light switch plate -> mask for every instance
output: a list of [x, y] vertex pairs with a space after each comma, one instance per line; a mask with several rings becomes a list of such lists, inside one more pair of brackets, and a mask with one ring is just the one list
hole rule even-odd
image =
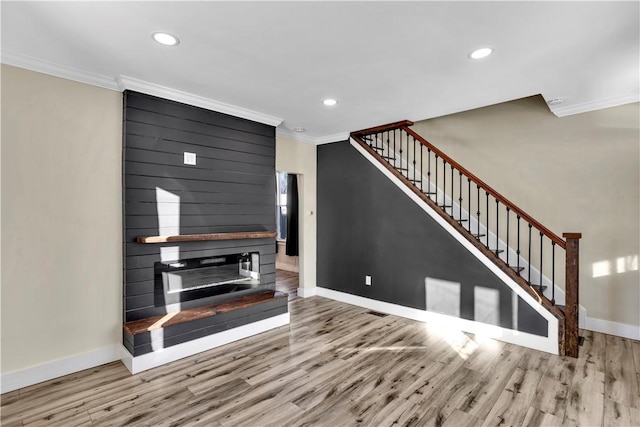
[[196, 153], [186, 152], [184, 152], [184, 164], [189, 165], [196, 165]]

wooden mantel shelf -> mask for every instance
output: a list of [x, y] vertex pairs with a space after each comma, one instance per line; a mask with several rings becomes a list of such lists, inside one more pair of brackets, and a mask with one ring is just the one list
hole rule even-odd
[[249, 239], [272, 238], [276, 237], [276, 232], [266, 231], [260, 231], [256, 232], [242, 232], [224, 233], [202, 234], [175, 235], [173, 236], [143, 236], [137, 237], [136, 241], [139, 243], [157, 243], [178, 242], [201, 241], [226, 240], [245, 239]]

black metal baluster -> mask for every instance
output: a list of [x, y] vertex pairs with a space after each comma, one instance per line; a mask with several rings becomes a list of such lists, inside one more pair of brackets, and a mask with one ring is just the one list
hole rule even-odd
[[455, 219], [454, 212], [454, 168], [452, 164], [451, 166], [451, 194], [450, 198], [451, 204], [451, 211], [450, 216]]
[[[403, 167], [402, 157], [403, 149], [402, 141], [403, 139], [401, 134], [399, 144], [399, 158], [400, 166]], [[408, 178], [408, 167], [407, 170], [407, 175], [406, 175]], [[404, 174], [404, 169], [403, 171], [403, 176]]]
[[436, 195], [435, 196], [435, 200], [436, 204], [439, 204], [438, 199], [438, 155], [436, 152], [435, 157], [435, 191]]
[[496, 198], [496, 256], [499, 256], [499, 202]]
[[529, 230], [528, 253], [528, 261], [529, 265], [528, 272], [528, 282], [530, 286], [531, 284], [531, 234], [532, 226], [529, 222], [528, 226]]
[[555, 241], [551, 241], [552, 247], [552, 284], [551, 282], [552, 290], [551, 289], [552, 296], [552, 300], [551, 298], [552, 305], [555, 305], [555, 245]]
[[520, 252], [521, 254], [520, 247], [520, 219], [521, 219], [520, 215], [517, 215], [517, 252], [516, 250], [517, 258], [517, 266], [516, 271], [519, 276], [520, 274]]
[[541, 232], [539, 233], [540, 237], [540, 261], [539, 266], [540, 264], [539, 277], [539, 290], [542, 294], [543, 290], [543, 286], [542, 282], [543, 274], [543, 233]]
[[446, 161], [443, 157], [442, 162], [443, 160], [443, 199], [441, 208], [442, 207], [446, 212], [446, 188], [447, 190], [446, 181], [447, 172], [446, 169]]
[[420, 191], [423, 192], [423, 162], [424, 160], [423, 155], [423, 151], [424, 145], [420, 144], [420, 160], [421, 158], [420, 165], [420, 178], [421, 176], [420, 185]]
[[[388, 131], [386, 137], [387, 150], [387, 154], [388, 160], [387, 158], [388, 163], [392, 164], [395, 169], [395, 159], [390, 158], [392, 157], [389, 149], [390, 145], [390, 136]], [[384, 144], [382, 147], [382, 153], [384, 153]], [[395, 134], [395, 130], [393, 130], [394, 136]]]
[[463, 198], [462, 197], [462, 172], [459, 172], [459, 216], [459, 220], [462, 224], [462, 217], [461, 210]]
[[467, 192], [468, 200], [468, 207], [467, 214], [468, 220], [467, 229], [471, 234], [471, 192], [470, 194], [471, 183], [470, 178], [466, 177], [468, 184], [468, 194]]
[[428, 179], [427, 180], [427, 195], [431, 200], [431, 162], [430, 155], [431, 157], [431, 152], [429, 147], [427, 147], [427, 152], [428, 162], [427, 167], [428, 165], [427, 175]]
[[476, 238], [477, 238], [479, 242], [481, 238], [480, 227], [480, 187], [481, 186], [477, 185], [477, 213], [476, 211], [477, 219], [477, 234]]
[[416, 176], [416, 140], [414, 136], [413, 139], [413, 162], [412, 160], [413, 168], [413, 182], [415, 186], [417, 181]]
[[509, 217], [510, 209], [507, 205], [506, 210], [506, 235], [507, 233], [506, 240], [506, 262], [508, 266], [509, 264], [509, 251], [510, 253], [509, 238], [510, 219]]
[[394, 132], [393, 137], [393, 149], [392, 151], [393, 155], [393, 159], [394, 169], [396, 166], [396, 151], [395, 153], [396, 147], [396, 132]]
[[486, 218], [487, 216], [486, 225], [486, 234], [485, 245], [488, 250], [489, 248], [489, 241], [488, 243], [490, 227], [489, 226], [489, 217], [490, 219], [489, 210], [489, 193], [485, 191], [486, 197]]

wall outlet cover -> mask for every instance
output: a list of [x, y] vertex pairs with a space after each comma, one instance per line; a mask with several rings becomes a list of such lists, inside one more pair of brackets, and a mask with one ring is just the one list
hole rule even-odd
[[367, 275], [365, 277], [365, 285], [370, 286], [371, 286], [372, 280], [371, 276]]
[[184, 164], [189, 165], [196, 165], [196, 153], [186, 152], [184, 152]]

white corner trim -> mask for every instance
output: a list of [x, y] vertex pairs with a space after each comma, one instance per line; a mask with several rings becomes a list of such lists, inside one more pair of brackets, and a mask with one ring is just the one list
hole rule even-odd
[[640, 93], [628, 94], [630, 95], [619, 96], [601, 99], [575, 104], [563, 106], [562, 104], [557, 106], [549, 106], [552, 113], [558, 117], [562, 117], [597, 110], [624, 105], [640, 101]]
[[447, 330], [453, 329], [476, 334], [486, 337], [558, 355], [558, 344], [557, 340], [558, 323], [556, 318], [548, 322], [548, 336], [544, 337], [496, 326], [427, 311], [371, 299], [337, 291], [322, 287], [318, 287], [318, 295], [324, 297], [349, 304], [426, 323], [435, 327], [441, 327]]
[[326, 144], [330, 143], [339, 142], [345, 141], [350, 139], [350, 134], [349, 132], [345, 132], [343, 133], [339, 133], [315, 138], [315, 143], [318, 145]]
[[305, 298], [312, 297], [317, 295], [317, 287], [313, 287], [309, 288], [299, 287], [297, 290], [297, 295], [300, 297]]
[[4, 50], [1, 53], [1, 62], [5, 64], [61, 78], [104, 88], [119, 91], [119, 87], [115, 78], [62, 65], [36, 58]]
[[125, 76], [118, 76], [117, 80], [120, 90], [131, 90], [199, 107], [266, 124], [274, 127], [280, 125], [283, 121], [283, 119], [240, 107], [213, 100], [208, 98], [167, 87]]
[[584, 329], [593, 331], [617, 336], [640, 341], [640, 326], [621, 323], [589, 317], [587, 315], [586, 319]]
[[119, 345], [114, 345], [85, 353], [68, 357], [21, 370], [4, 374], [1, 376], [1, 393], [5, 393], [80, 371], [116, 361], [120, 359]]
[[276, 328], [290, 324], [290, 315], [288, 312], [282, 314], [214, 334], [139, 356], [135, 357], [130, 354], [128, 350], [121, 345], [121, 355], [122, 361], [132, 374], [138, 373], [183, 358], [205, 351]]

